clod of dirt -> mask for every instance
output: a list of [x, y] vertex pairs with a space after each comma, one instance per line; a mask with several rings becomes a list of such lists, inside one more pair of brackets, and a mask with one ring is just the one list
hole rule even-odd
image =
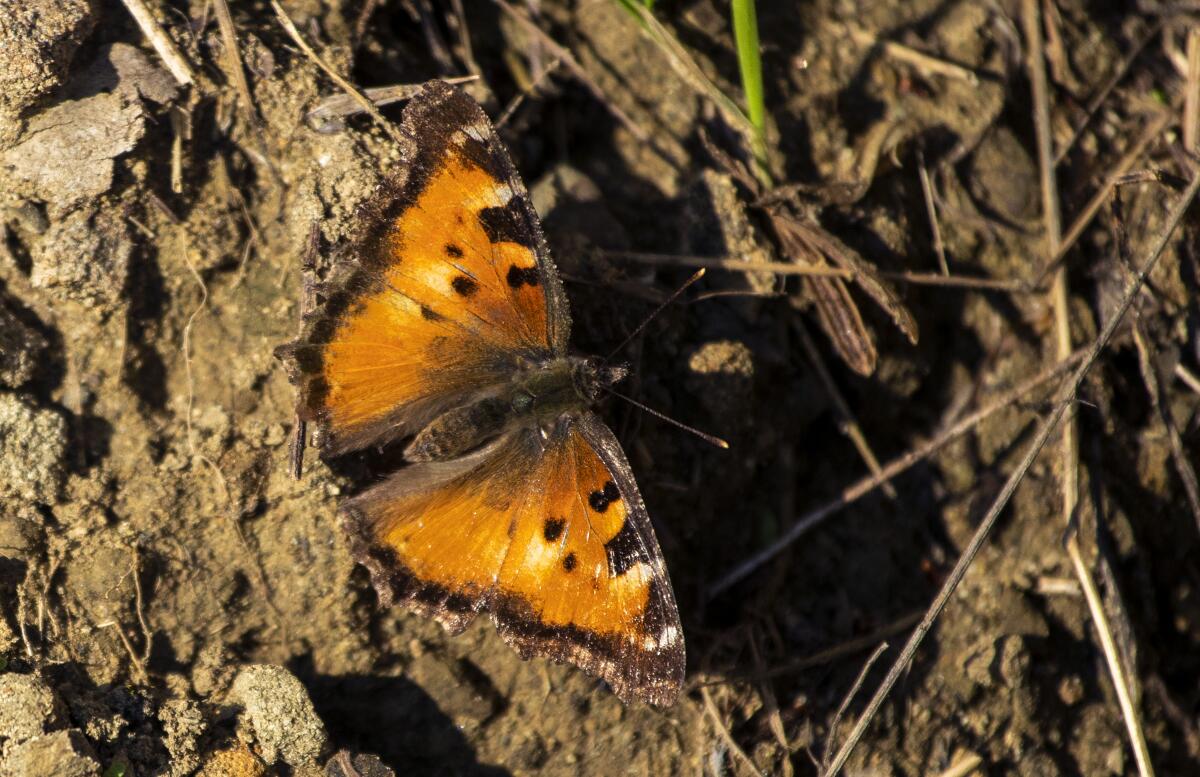
[[341, 751], [331, 758], [325, 766], [325, 774], [329, 777], [395, 777], [395, 772], [383, 764], [377, 756], [366, 754], [351, 755], [348, 751]]
[[[758, 263], [772, 261], [772, 256], [764, 246], [747, 213], [741, 197], [731, 176], [706, 168], [689, 189], [681, 243], [684, 252], [704, 256], [717, 256]], [[746, 272], [741, 277], [730, 275], [734, 288], [747, 287], [758, 294], [774, 291], [776, 276], [769, 272]], [[707, 278], [709, 284], [717, 282]]]
[[62, 101], [33, 117], [18, 142], [0, 156], [0, 182], [7, 176], [12, 182], [5, 187], [13, 194], [46, 202], [59, 212], [64, 212], [109, 190], [112, 186], [116, 157], [132, 150], [145, 131], [145, 113], [140, 101], [123, 92], [96, 94], [82, 99]]
[[89, 209], [76, 211], [57, 221], [31, 246], [32, 270], [30, 280], [35, 287], [53, 290], [68, 298], [94, 306], [105, 307], [119, 303], [125, 283], [133, 247], [126, 223], [112, 215], [112, 209], [93, 211]]
[[4, 303], [0, 300], [0, 385], [15, 388], [21, 386], [32, 378], [35, 372], [40, 355], [48, 345], [44, 336], [21, 321]]
[[196, 777], [264, 777], [267, 773], [267, 766], [243, 744], [234, 747], [220, 750], [210, 755], [202, 768], [196, 773]]
[[754, 373], [753, 353], [743, 342], [728, 340], [715, 340], [703, 344], [693, 352], [688, 361], [689, 376], [687, 382], [689, 388], [716, 418], [729, 418], [744, 406], [751, 387]]
[[18, 117], [23, 110], [59, 86], [67, 72], [76, 49], [95, 25], [95, 16], [90, 0], [29, 0], [25, 2], [6, 4], [0, 19], [0, 50], [5, 53], [0, 59], [0, 145], [4, 144], [8, 136], [14, 135], [19, 126]]
[[6, 740], [5, 744], [10, 747], [41, 735], [58, 723], [62, 717], [62, 706], [54, 690], [36, 676], [10, 673], [0, 674], [0, 698], [3, 702], [0, 706], [0, 740]]
[[0, 394], [0, 498], [7, 497], [48, 504], [57, 500], [65, 478], [64, 458], [66, 452], [67, 430], [65, 420], [56, 412], [37, 408], [21, 395]]
[[457, 662], [446, 660], [434, 654], [424, 654], [415, 661], [410, 672], [414, 680], [431, 695], [439, 708], [461, 726], [470, 723], [478, 724], [487, 721], [497, 710], [501, 702], [490, 688], [480, 688], [487, 683], [475, 682], [466, 668]]
[[81, 96], [98, 92], [118, 92], [130, 97], [138, 96], [159, 104], [167, 104], [177, 97], [179, 86], [169, 72], [155, 64], [139, 48], [123, 43], [115, 43], [102, 49], [96, 59], [86, 66], [80, 79], [71, 83], [70, 92]]
[[272, 765], [281, 760], [292, 767], [312, 766], [325, 750], [327, 739], [325, 730], [304, 687], [296, 677], [282, 667], [258, 664], [244, 667], [235, 679], [231, 692], [232, 699], [244, 708], [246, 719], [265, 760]]
[[170, 767], [169, 774], [175, 777], [192, 774], [201, 764], [199, 741], [207, 729], [203, 713], [197, 704], [184, 698], [175, 698], [165, 702], [157, 712], [158, 718], [162, 725], [164, 743], [170, 756]]
[[97, 777], [100, 773], [100, 766], [83, 734], [78, 729], [68, 729], [36, 737], [10, 748], [0, 765], [0, 772], [8, 777], [45, 777], [50, 774], [56, 777]]

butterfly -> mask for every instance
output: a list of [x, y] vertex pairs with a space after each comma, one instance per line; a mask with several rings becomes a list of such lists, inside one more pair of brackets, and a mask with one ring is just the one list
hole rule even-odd
[[665, 564], [631, 469], [614, 434], [591, 409], [604, 390], [625, 376], [625, 368], [567, 352], [571, 319], [566, 296], [526, 189], [483, 110], [464, 91], [432, 80], [405, 107], [400, 127], [401, 161], [360, 212], [361, 234], [338, 256], [319, 290], [322, 305], [305, 319], [299, 339], [276, 349], [298, 391], [297, 417], [314, 426], [313, 443], [325, 458], [388, 444], [403, 444], [404, 466], [339, 507], [356, 559], [366, 566], [383, 607], [398, 601], [458, 634], [480, 613], [489, 613], [500, 635], [523, 658], [539, 656], [572, 663], [607, 682], [619, 698], [669, 706], [678, 696], [684, 676], [685, 651], [679, 615]]

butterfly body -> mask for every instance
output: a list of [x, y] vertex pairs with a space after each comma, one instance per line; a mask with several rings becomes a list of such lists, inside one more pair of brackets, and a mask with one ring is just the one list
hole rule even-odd
[[682, 631], [668, 574], [636, 482], [618, 441], [591, 408], [605, 388], [625, 377], [626, 368], [567, 353], [570, 322], [567, 300], [527, 193], [481, 108], [458, 89], [433, 80], [406, 107], [400, 129], [402, 162], [363, 207], [361, 237], [339, 252], [322, 287], [323, 304], [306, 319], [301, 337], [277, 350], [299, 392], [297, 415], [315, 427], [314, 443], [326, 457], [403, 441], [406, 465], [342, 504], [339, 511], [356, 559], [367, 567], [382, 605], [398, 602], [458, 633], [479, 613], [489, 613], [500, 634], [523, 657], [548, 656], [603, 678], [622, 699], [670, 705], [681, 690], [685, 661]]
[[604, 365], [593, 358], [576, 356], [558, 357], [548, 354], [540, 360], [523, 360], [507, 384], [494, 387], [466, 404], [449, 409], [438, 416], [417, 434], [405, 450], [405, 459], [411, 462], [443, 461], [456, 458], [505, 433], [524, 427], [538, 428], [546, 438], [551, 429], [567, 416], [584, 411], [594, 403], [602, 390], [623, 378], [626, 371], [624, 367]]

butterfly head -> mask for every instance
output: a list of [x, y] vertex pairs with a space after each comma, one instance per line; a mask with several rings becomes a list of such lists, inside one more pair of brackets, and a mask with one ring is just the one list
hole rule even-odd
[[602, 391], [622, 381], [629, 373], [629, 365], [622, 363], [613, 364], [594, 357], [575, 359], [572, 374], [576, 390], [588, 403], [594, 403], [599, 397]]

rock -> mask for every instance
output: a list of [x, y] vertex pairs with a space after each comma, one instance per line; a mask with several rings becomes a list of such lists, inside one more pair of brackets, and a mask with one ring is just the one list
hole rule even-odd
[[100, 93], [81, 99], [60, 102], [30, 119], [18, 142], [0, 156], [0, 174], [12, 179], [12, 187], [17, 195], [46, 202], [57, 212], [64, 212], [108, 191], [112, 185], [115, 166], [114, 159], [132, 149], [145, 132], [144, 110], [139, 101], [122, 93]]
[[8, 749], [6, 757], [0, 764], [0, 773], [8, 777], [46, 777], [50, 775], [57, 777], [99, 777], [100, 765], [94, 756], [83, 734], [78, 729], [68, 729], [36, 737]]
[[[703, 256], [724, 257], [757, 263], [771, 262], [773, 258], [764, 240], [752, 222], [731, 175], [705, 169], [689, 189], [685, 204], [684, 232], [680, 235], [681, 252]], [[753, 292], [766, 294], [775, 291], [776, 277], [773, 273], [765, 272], [747, 272], [739, 276], [731, 274], [720, 282], [732, 288], [747, 288]], [[705, 280], [710, 284], [718, 282], [711, 277]]]
[[0, 385], [16, 388], [24, 384], [32, 378], [36, 370], [39, 357], [49, 344], [41, 333], [25, 324], [13, 311], [0, 300]]
[[411, 677], [435, 702], [443, 712], [461, 726], [469, 723], [476, 724], [486, 722], [499, 708], [502, 702], [489, 679], [477, 668], [459, 661], [449, 661], [433, 654], [425, 654], [415, 660], [410, 670]]
[[263, 758], [271, 765], [281, 760], [292, 767], [300, 767], [313, 764], [325, 749], [327, 740], [323, 724], [317, 716], [307, 692], [298, 679], [284, 668], [272, 665], [249, 665], [241, 669], [234, 682], [231, 693], [232, 698], [244, 708], [245, 717], [262, 752]]
[[48, 504], [56, 501], [65, 479], [64, 459], [66, 452], [67, 430], [65, 421], [58, 413], [38, 408], [20, 395], [0, 394], [0, 498], [8, 497]]
[[178, 95], [179, 85], [167, 70], [157, 65], [139, 49], [126, 43], [115, 43], [101, 49], [96, 58], [83, 69], [78, 80], [73, 80], [69, 88], [72, 95], [84, 96], [102, 92], [119, 92], [131, 97], [137, 96], [158, 104], [168, 104]]
[[74, 53], [95, 25], [95, 15], [90, 0], [23, 0], [22, 2], [6, 3], [0, 17], [0, 78], [0, 148], [14, 135], [19, 127], [18, 117], [22, 111], [59, 86], [67, 73]]
[[0, 740], [7, 740], [9, 745], [21, 743], [39, 736], [57, 724], [62, 716], [62, 707], [57, 695], [41, 678], [31, 675], [5, 673], [0, 675], [0, 699], [4, 700], [0, 707]]
[[133, 244], [124, 221], [114, 217], [112, 209], [94, 211], [87, 209], [76, 211], [52, 223], [50, 227], [31, 248], [32, 265], [31, 282], [36, 287], [55, 291], [72, 300], [96, 306], [108, 306], [120, 300], [125, 286]]

